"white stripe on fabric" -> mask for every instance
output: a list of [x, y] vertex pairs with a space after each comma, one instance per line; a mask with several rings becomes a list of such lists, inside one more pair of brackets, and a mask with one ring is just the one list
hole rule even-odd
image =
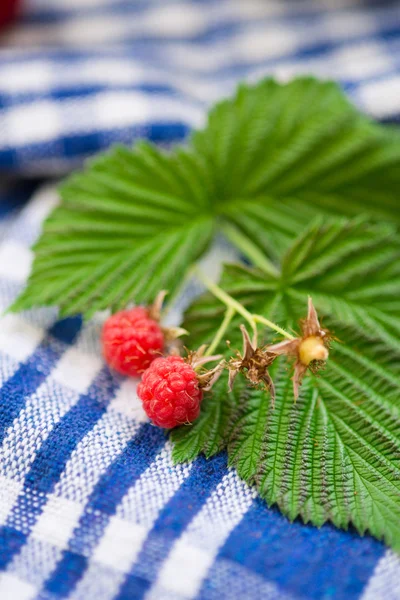
[[360, 599], [361, 600], [399, 600], [400, 596], [399, 586], [400, 576], [400, 557], [391, 550], [387, 550], [383, 557], [379, 561]]
[[0, 574], [0, 597], [6, 600], [32, 600], [36, 594], [37, 590], [30, 584], [26, 581], [20, 579], [13, 574], [5, 572]]
[[16, 501], [19, 495], [22, 490], [23, 486], [22, 482], [8, 478], [5, 476], [0, 474], [0, 491], [1, 489], [0, 498], [0, 525], [4, 525], [10, 512]]
[[[6, 353], [0, 350], [0, 387], [2, 387], [5, 382], [16, 372], [20, 365], [20, 363], [13, 359]], [[2, 323], [0, 319], [0, 328]]]
[[0, 278], [5, 278], [20, 283], [24, 283], [30, 272], [33, 255], [31, 250], [12, 240], [4, 242], [0, 249]]
[[377, 116], [383, 118], [400, 112], [400, 105], [399, 101], [400, 93], [400, 75], [396, 75], [381, 81], [377, 81], [369, 84], [365, 84], [357, 93], [357, 97], [360, 102], [369, 112], [373, 113]]
[[57, 132], [62, 130], [65, 135], [72, 135], [89, 131], [96, 125], [96, 130], [112, 130], [116, 127], [144, 125], [159, 121], [165, 123], [178, 121], [194, 126], [198, 126], [204, 118], [203, 111], [174, 99], [170, 96], [157, 95], [150, 103], [147, 96], [134, 91], [118, 91], [110, 92], [106, 91], [95, 94], [88, 98], [61, 100], [56, 103], [45, 100], [41, 100], [33, 104], [18, 106], [3, 110], [2, 119], [5, 132], [0, 138], [0, 149], [12, 147], [22, 147], [28, 144], [47, 142], [57, 136]]
[[68, 542], [78, 522], [82, 512], [82, 506], [78, 503], [53, 493], [48, 496], [45, 508], [34, 527], [31, 533], [31, 537], [61, 549], [65, 549], [68, 545]]
[[117, 412], [136, 422], [145, 422], [149, 420], [143, 408], [142, 403], [138, 397], [136, 391], [138, 381], [135, 379], [126, 378], [121, 384], [116, 394], [112, 404], [112, 410]]
[[34, 351], [43, 338], [45, 333], [43, 329], [29, 323], [19, 315], [15, 314], [8, 314], [0, 319], [1, 326], [0, 329], [0, 350], [15, 360], [22, 362]]
[[52, 373], [52, 378], [62, 386], [68, 387], [81, 394], [85, 393], [91, 383], [104, 364], [101, 355], [93, 355], [80, 351], [79, 342], [77, 346], [73, 346], [66, 351], [63, 355]]
[[0, 148], [4, 148], [18, 146], [23, 146], [30, 143], [37, 143], [49, 141], [53, 136], [55, 131], [60, 130], [62, 123], [60, 119], [60, 112], [54, 102], [47, 100], [28, 107], [24, 106], [18, 106], [3, 112], [3, 120], [5, 127], [4, 133], [0, 139]]

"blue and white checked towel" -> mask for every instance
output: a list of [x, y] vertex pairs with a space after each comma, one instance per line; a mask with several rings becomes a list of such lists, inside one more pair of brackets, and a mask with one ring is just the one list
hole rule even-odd
[[[326, 526], [319, 530], [298, 522], [291, 524], [274, 509], [270, 509], [227, 467], [225, 454], [178, 467], [171, 463], [171, 449], [162, 431], [148, 424], [135, 394], [135, 382], [112, 375], [102, 362], [98, 340], [100, 319], [83, 325], [78, 317], [58, 322], [56, 311], [48, 309], [1, 317], [0, 330], [0, 600], [117, 600], [261, 599], [265, 600], [326, 599], [399, 600], [400, 596], [400, 559], [376, 540]], [[0, 171], [15, 176], [56, 176], [80, 164], [83, 158], [117, 141], [128, 142], [143, 136], [164, 144], [183, 139], [190, 128], [203, 122], [206, 107], [216, 99], [231, 92], [239, 78], [257, 79], [271, 73], [283, 78], [306, 72], [338, 79], [357, 105], [377, 118], [393, 122], [400, 118], [400, 5], [398, 1], [311, 0], [26, 0], [21, 22], [0, 37]], [[29, 247], [39, 233], [42, 220], [57, 200], [52, 183], [37, 188], [37, 180], [3, 180], [0, 189], [0, 310], [6, 308], [24, 284], [32, 261]]]

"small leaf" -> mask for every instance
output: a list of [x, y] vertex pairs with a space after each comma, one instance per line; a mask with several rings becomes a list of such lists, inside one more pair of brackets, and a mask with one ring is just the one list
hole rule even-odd
[[234, 97], [219, 104], [211, 111], [206, 129], [194, 134], [186, 149], [178, 148], [168, 153], [144, 143], [137, 144], [134, 149], [117, 148], [90, 163], [85, 171], [71, 177], [61, 188], [61, 202], [45, 223], [42, 236], [34, 248], [35, 258], [28, 286], [12, 307], [14, 311], [38, 305], [59, 305], [64, 315], [82, 312], [87, 317], [104, 308], [118, 309], [133, 301], [150, 303], [160, 288], [168, 289], [171, 297], [177, 291], [189, 268], [206, 250], [217, 226], [253, 263], [269, 274], [275, 273], [280, 255], [316, 214], [354, 216], [362, 212], [366, 217], [399, 223], [398, 194], [400, 183], [400, 137], [397, 131], [373, 123], [355, 110], [335, 84], [300, 77], [285, 85], [268, 78], [254, 86], [240, 86]]
[[[293, 244], [283, 259], [281, 278], [275, 279], [258, 270], [239, 266], [226, 266], [221, 286], [252, 312], [263, 315], [289, 330], [296, 328], [298, 319], [306, 314], [307, 294], [311, 295], [325, 327], [330, 328], [341, 341], [333, 344], [326, 368], [318, 377], [306, 375], [298, 401], [295, 405], [286, 361], [280, 357], [271, 369], [276, 389], [275, 410], [272, 406], [269, 395], [262, 390], [248, 390], [245, 397], [241, 386], [236, 392], [235, 410], [230, 409], [232, 401], [223, 386], [226, 376], [221, 381], [211, 400], [205, 399], [200, 420], [191, 427], [182, 428], [172, 432], [175, 460], [192, 459], [206, 448], [209, 455], [227, 446], [230, 465], [234, 465], [242, 478], [254, 485], [269, 504], [276, 503], [291, 520], [300, 515], [304, 521], [320, 525], [328, 520], [345, 529], [352, 522], [361, 534], [368, 530], [400, 551], [400, 305], [400, 242], [390, 226], [373, 226], [361, 221], [347, 222], [341, 220], [323, 224], [316, 222]], [[187, 312], [184, 326], [191, 332], [190, 347], [209, 342], [220, 323], [225, 307], [207, 293], [197, 300]], [[226, 410], [230, 415], [229, 427], [219, 425], [216, 419], [213, 436], [225, 441], [208, 448], [208, 435], [201, 425], [212, 419], [217, 410], [222, 415]], [[239, 325], [243, 319], [236, 316], [228, 335], [233, 350], [241, 347]], [[266, 330], [264, 342], [277, 337]], [[220, 351], [227, 352], [225, 345], [221, 344]]]

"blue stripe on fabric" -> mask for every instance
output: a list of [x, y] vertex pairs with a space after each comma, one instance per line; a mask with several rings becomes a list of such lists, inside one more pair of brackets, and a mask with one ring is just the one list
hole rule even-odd
[[[104, 369], [93, 382], [86, 394], [81, 395], [77, 403], [70, 409], [53, 429], [36, 454], [35, 459], [25, 478], [23, 489], [7, 519], [5, 526], [0, 527], [0, 569], [4, 569], [18, 552], [25, 543], [28, 536], [41, 513], [43, 508], [47, 501], [47, 496], [53, 489], [65, 468], [67, 462], [76, 446], [94, 426], [104, 413], [110, 400], [119, 386], [118, 380], [113, 377], [108, 370]], [[12, 532], [13, 524], [19, 520], [20, 515], [24, 515], [24, 534], [17, 531]]]
[[49, 335], [53, 337], [66, 344], [71, 344], [75, 341], [76, 337], [80, 330], [82, 325], [82, 319], [79, 315], [74, 317], [71, 317], [57, 321], [49, 330]]
[[[126, 17], [127, 11], [134, 12], [136, 16], [143, 13], [147, 15], [153, 13], [157, 9], [157, 5], [147, 3], [135, 2], [133, 5], [132, 0], [114, 0], [109, 4], [95, 4], [79, 6], [79, 9], [65, 6], [60, 9], [56, 4], [47, 6], [34, 7], [24, 11], [20, 18], [23, 24], [48, 22], [52, 20], [58, 20], [63, 21], [70, 18], [94, 16], [99, 15], [121, 14]], [[287, 6], [283, 13], [276, 16], [272, 15], [267, 15], [272, 19], [280, 19], [284, 21], [297, 16], [317, 14], [330, 15], [332, 10], [317, 3], [313, 6], [299, 0], [294, 5], [292, 0], [290, 2], [283, 0], [280, 3]], [[369, 9], [382, 8], [383, 0], [363, 0], [362, 6]], [[215, 0], [190, 0], [190, 4], [197, 5], [206, 10], [208, 6], [215, 6]], [[230, 5], [229, 0], [219, 0], [219, 5]], [[390, 5], [393, 4], [393, 0], [389, 0], [386, 4]], [[215, 19], [208, 19], [211, 26]], [[229, 14], [224, 16], [224, 20], [229, 18]], [[239, 24], [244, 21], [235, 19]]]
[[35, 600], [48, 600], [50, 594], [54, 594], [54, 598], [65, 598], [71, 593], [82, 576], [87, 567], [89, 559], [85, 556], [66, 550], [63, 554], [57, 565], [55, 572], [45, 584], [43, 592], [40, 593]]
[[297, 598], [316, 600], [332, 598], [336, 600], [346, 600], [358, 598], [364, 588], [378, 561], [385, 551], [383, 544], [368, 536], [363, 538], [353, 531], [342, 531], [327, 523], [320, 529], [310, 525], [305, 525], [298, 520], [292, 524], [274, 508], [270, 509], [261, 499], [257, 499], [242, 520], [227, 539], [206, 579], [198, 596], [197, 600], [210, 600], [224, 595], [225, 586], [239, 587], [244, 574], [243, 567], [257, 574], [266, 582], [273, 582], [281, 590], [292, 594]]
[[[82, 159], [95, 152], [108, 149], [110, 144], [119, 143], [133, 144], [136, 140], [145, 138], [155, 143], [166, 143], [179, 142], [185, 139], [191, 128], [184, 122], [154, 122], [152, 123], [144, 123], [140, 126], [122, 128], [111, 130], [96, 130], [90, 133], [74, 134], [67, 135], [61, 129], [59, 136], [55, 135], [54, 139], [48, 142], [28, 145], [20, 149], [10, 148], [0, 150], [0, 169], [9, 168], [16, 172], [26, 166], [26, 155], [38, 158], [30, 158], [28, 163], [40, 169], [43, 165], [50, 166], [53, 160], [59, 169], [60, 161], [64, 162], [66, 166], [71, 164], [71, 159]], [[95, 129], [96, 123], [92, 123]]]
[[[399, 39], [400, 33], [398, 25], [394, 23], [392, 18], [387, 18], [373, 35], [363, 32], [344, 35], [337, 40], [328, 34], [315, 40], [310, 36], [305, 36], [304, 40], [295, 45], [295, 49], [290, 48], [275, 56], [256, 59], [249, 61], [244, 53], [242, 59], [232, 56], [232, 62], [225, 66], [219, 67], [214, 65], [210, 61], [207, 73], [207, 80], [218, 80], [225, 74], [238, 73], [240, 68], [249, 74], [249, 68], [253, 69], [265, 66], [275, 67], [282, 62], [286, 63], [302, 57], [307, 58], [319, 58], [320, 54], [330, 53], [342, 48], [352, 46], [356, 43], [371, 43], [371, 39], [376, 43], [381, 43], [384, 49]], [[165, 70], [166, 66], [176, 69], [176, 62], [173, 51], [166, 54], [164, 49], [171, 43], [166, 39], [158, 39], [156, 43], [146, 43], [142, 40], [123, 38], [118, 41], [124, 50], [104, 51], [104, 45], [96, 46], [96, 52], [71, 48], [61, 50], [57, 49], [46, 53], [40, 50], [33, 50], [28, 59], [18, 58], [18, 63], [29, 63], [34, 57], [46, 59], [50, 65], [56, 60], [76, 62], [78, 66], [82, 60], [99, 59], [103, 57], [126, 60], [130, 58], [143, 61], [147, 64]], [[198, 72], [197, 67], [192, 68], [189, 60], [187, 63], [179, 62], [180, 72], [194, 74]], [[16, 57], [11, 54], [2, 60], [3, 65], [16, 63]], [[210, 42], [208, 50], [212, 49], [213, 42]], [[252, 31], [250, 27], [248, 33], [250, 39]], [[206, 50], [208, 44], [202, 44]], [[176, 40], [171, 42], [172, 47]], [[288, 31], [289, 36], [292, 31]], [[186, 40], [181, 40], [183, 44]]]
[[77, 9], [64, 7], [63, 9], [59, 9], [56, 4], [38, 8], [34, 7], [30, 10], [25, 12], [21, 15], [20, 20], [25, 26], [36, 23], [41, 24], [48, 24], [58, 22], [64, 22], [71, 18], [74, 19], [88, 17], [92, 17], [99, 15], [114, 16], [115, 13], [121, 13], [126, 19], [126, 11], [130, 10], [130, 17], [149, 12], [149, 7], [145, 4], [135, 2], [132, 6], [132, 0], [114, 0], [112, 4], [108, 5], [101, 4], [99, 5], [85, 6], [79, 7], [79, 13]]
[[[119, 92], [142, 92], [150, 97], [148, 99], [151, 103], [151, 96], [162, 94], [181, 100], [189, 100], [191, 104], [196, 104], [200, 107], [204, 105], [205, 101], [200, 101], [179, 87], [172, 84], [142, 83], [122, 84], [114, 83], [82, 83], [78, 85], [73, 81], [61, 87], [60, 81], [55, 80], [53, 86], [40, 91], [36, 90], [16, 93], [12, 91], [2, 90], [0, 94], [0, 110], [11, 110], [18, 106], [45, 101], [52, 101], [57, 105], [58, 101], [74, 98], [82, 99], [91, 97], [106, 91]], [[398, 75], [395, 66], [394, 57], [387, 69], [373, 75], [365, 76], [360, 80], [341, 78], [340, 83], [347, 92], [352, 93], [368, 84], [385, 81], [383, 80]], [[16, 189], [14, 195], [29, 197], [38, 186], [39, 182], [36, 180], [16, 181], [14, 183]], [[7, 195], [0, 189], [0, 196], [3, 203]], [[97, 129], [94, 135], [100, 135], [101, 131]], [[62, 73], [63, 65], [59, 65], [59, 69]], [[43, 63], [49, 65], [49, 61]]]
[[44, 585], [44, 599], [47, 592], [54, 594], [59, 598], [64, 597], [72, 592], [75, 586], [82, 577], [88, 565], [88, 559], [83, 554], [91, 551], [100, 540], [111, 516], [115, 514], [117, 507], [129, 489], [152, 463], [166, 441], [164, 431], [147, 423], [142, 425], [135, 436], [98, 482], [88, 501], [83, 515], [69, 542], [69, 549], [65, 551], [55, 570]]
[[[189, 29], [187, 34], [178, 31], [175, 35], [164, 36], [162, 31], [158, 33], [153, 33], [145, 26], [139, 31], [134, 31], [121, 34], [115, 41], [146, 44], [150, 46], [165, 45], [180, 43], [188, 43], [202, 45], [206, 47], [214, 43], [219, 43], [225, 39], [244, 32], [250, 33], [254, 30], [254, 26], [295, 26], [299, 29], [307, 25], [313, 25], [322, 29], [326, 26], [326, 19], [332, 16], [332, 12], [316, 4], [312, 6], [301, 5], [297, 10], [293, 5], [281, 14], [258, 15], [257, 20], [253, 18], [248, 20], [236, 16], [230, 18], [225, 15], [221, 18], [204, 18], [203, 26], [199, 28], [198, 32]], [[83, 14], [105, 18], [133, 19], [138, 16], [137, 6], [123, 3], [110, 6], [94, 7], [84, 9], [79, 13], [80, 18]], [[29, 25], [41, 18], [45, 22], [53, 22], [64, 23], [70, 27], [70, 19], [75, 20], [78, 15], [77, 10], [68, 12], [53, 12], [45, 11], [27, 16], [24, 28], [29, 31]], [[382, 8], [382, 1], [377, 5], [381, 10], [377, 13], [373, 14], [371, 10], [367, 12], [376, 23], [377, 31], [379, 31], [379, 20], [383, 21], [381, 28], [385, 23], [384, 18], [387, 12], [393, 14], [393, 8], [389, 5]], [[147, 13], [146, 18], [156, 17], [156, 8], [151, 6]], [[358, 7], [357, 14], [361, 16], [366, 12]], [[292, 31], [288, 31], [288, 35], [293, 35]], [[35, 29], [34, 25], [31, 29]]]
[[[143, 44], [139, 40], [136, 44], [133, 39], [127, 43], [122, 40], [115, 46], [111, 46], [100, 43], [94, 48], [87, 49], [78, 47], [50, 48], [32, 48], [27, 56], [11, 52], [3, 56], [1, 62], [3, 66], [16, 64], [20, 65], [29, 64], [38, 60], [44, 61], [51, 67], [61, 69], [65, 66], [78, 66], [80, 62], [89, 60], [110, 59], [123, 60], [132, 59], [136, 60], [143, 59], [153, 67], [157, 65], [151, 62], [157, 57], [160, 61], [164, 59], [164, 71], [165, 69], [165, 54], [163, 50], [165, 39], [160, 39], [156, 45], [143, 48]], [[389, 49], [391, 43], [399, 38], [400, 32], [392, 18], [384, 23], [372, 34], [361, 32], [342, 36], [336, 40], [330, 35], [326, 36], [331, 45], [332, 49], [342, 48], [349, 44], [374, 42], [382, 44], [382, 50]], [[298, 55], [298, 50], [289, 51], [267, 60], [272, 66], [279, 60], [291, 60]], [[211, 70], [213, 66], [210, 62], [207, 74], [207, 81], [215, 75], [219, 80], [221, 73]], [[189, 61], [185, 65], [179, 64], [180, 72], [194, 72]], [[253, 60], [247, 64], [250, 68], [257, 68], [267, 61]], [[320, 41], [316, 41], [314, 46], [317, 50], [313, 53], [316, 58]], [[305, 45], [310, 49], [310, 36]], [[163, 64], [160, 62], [158, 66], [162, 68]], [[223, 73], [224, 68], [218, 70]], [[170, 58], [171, 64], [175, 62]], [[301, 50], [300, 43], [297, 47]]]
[[16, 530], [15, 528], [4, 525], [0, 527], [0, 570], [4, 570], [6, 566], [10, 561], [20, 550], [22, 546], [26, 543], [29, 534]]
[[[40, 182], [36, 180], [13, 180], [0, 183], [0, 220], [8, 216], [15, 211], [23, 206], [30, 198], [39, 186]], [[1, 97], [0, 99], [0, 109], [1, 107]]]
[[148, 536], [138, 557], [115, 600], [141, 600], [157, 576], [163, 562], [167, 557], [173, 545], [205, 503], [212, 492], [226, 473], [226, 455], [222, 453], [207, 460], [202, 456], [197, 459], [193, 466], [189, 476], [162, 510]]
[[53, 326], [34, 352], [26, 361], [22, 363], [12, 377], [6, 381], [0, 389], [0, 444], [2, 443], [9, 427], [22, 409], [28, 397], [33, 394], [46, 379], [65, 350], [62, 346], [54, 343], [54, 338], [64, 344], [71, 344], [76, 337], [81, 327], [82, 321], [80, 317], [73, 317], [58, 322]]
[[171, 84], [157, 83], [135, 83], [125, 84], [113, 82], [114, 83], [83, 83], [77, 86], [73, 79], [66, 86], [55, 79], [53, 87], [40, 90], [31, 90], [17, 93], [13, 91], [0, 90], [0, 110], [7, 112], [17, 107], [22, 108], [25, 104], [29, 107], [33, 104], [40, 102], [47, 101], [53, 102], [57, 106], [59, 102], [64, 102], [71, 99], [83, 100], [95, 96], [109, 92], [115, 93], [126, 92], [139, 92], [147, 95], [150, 103], [153, 95], [161, 95], [171, 98], [177, 98], [201, 105], [202, 104], [191, 95]]
[[[66, 136], [59, 140], [50, 145], [54, 152], [60, 153], [60, 141], [63, 145], [63, 153], [61, 153], [60, 158], [74, 158], [80, 156], [84, 156], [95, 151], [109, 149], [110, 144], [119, 143], [123, 143], [131, 145], [140, 139], [146, 139], [154, 143], [177, 142], [181, 141], [187, 137], [189, 130], [187, 124], [175, 122], [165, 123], [159, 123], [155, 122], [133, 127], [129, 127], [121, 129], [116, 129], [111, 132], [96, 131], [83, 134]], [[51, 159], [51, 150], [46, 146], [46, 155], [40, 154], [47, 160]], [[0, 150], [0, 162], [3, 153]]]
[[[247, 77], [252, 70], [263, 69], [271, 69], [265, 72], [265, 76], [273, 76], [273, 70], [283, 64], [294, 63], [305, 68], [307, 73], [307, 64], [310, 59], [321, 61], [326, 60], [336, 52], [346, 48], [354, 47], [357, 41], [357, 44], [370, 43], [372, 36], [360, 35], [337, 41], [330, 39], [325, 39], [321, 41], [309, 41], [298, 47], [295, 51], [285, 52], [275, 57], [258, 59], [249, 63], [246, 58], [240, 59], [235, 58], [227, 65], [214, 67], [210, 62], [210, 69], [207, 73], [207, 79], [213, 82], [225, 79], [238, 81]], [[400, 40], [400, 32], [398, 26], [388, 25], [387, 28], [374, 35], [373, 38], [376, 43], [381, 43], [389, 55], [391, 42]], [[180, 68], [185, 75], [196, 75], [197, 71], [180, 64]], [[156, 67], [161, 68], [162, 55], [156, 57], [159, 63]], [[173, 59], [169, 58], [168, 67], [173, 67]]]
[[400, 122], [400, 113], [392, 115], [391, 116], [381, 120], [382, 123], [385, 124], [394, 125], [398, 125]]

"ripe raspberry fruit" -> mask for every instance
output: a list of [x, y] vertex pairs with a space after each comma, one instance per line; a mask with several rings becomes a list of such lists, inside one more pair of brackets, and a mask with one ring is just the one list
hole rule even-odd
[[164, 346], [164, 333], [156, 320], [150, 317], [148, 309], [139, 306], [132, 309], [119, 312], [113, 315], [105, 322], [102, 333], [103, 354], [108, 365], [123, 375], [137, 376], [143, 373], [157, 356], [163, 352]]
[[137, 393], [142, 402], [145, 411], [154, 424], [164, 428], [171, 428], [194, 421], [199, 415], [201, 402], [203, 394], [198, 377], [192, 366], [179, 356], [169, 356], [155, 359], [150, 366], [143, 374], [141, 382], [138, 386]]

